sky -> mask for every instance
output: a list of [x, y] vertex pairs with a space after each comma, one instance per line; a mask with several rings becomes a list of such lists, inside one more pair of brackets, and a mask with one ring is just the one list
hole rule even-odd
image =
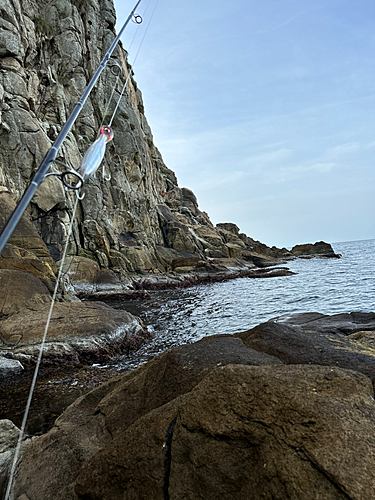
[[[241, 0], [142, 0], [137, 12], [145, 17], [141, 26], [131, 23], [121, 38], [135, 72], [135, 78], [143, 94], [145, 113], [152, 130], [155, 142], [167, 166], [176, 173], [180, 186], [190, 188], [197, 196], [200, 209], [208, 212], [213, 223], [234, 221], [245, 234], [270, 246], [285, 247], [323, 240], [330, 243], [375, 238], [375, 56], [375, 2], [371, 0]], [[115, 0], [119, 27], [130, 13], [136, 1]], [[143, 35], [144, 41], [135, 60]]]

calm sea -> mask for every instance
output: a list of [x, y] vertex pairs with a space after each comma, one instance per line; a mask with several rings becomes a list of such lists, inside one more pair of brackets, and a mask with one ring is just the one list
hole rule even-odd
[[152, 340], [133, 355], [116, 358], [110, 366], [119, 370], [131, 369], [173, 346], [196, 341], [208, 335], [217, 334], [229, 334], [246, 330], [270, 319], [287, 313], [308, 312], [313, 311], [328, 314], [357, 311], [369, 312], [375, 310], [375, 271], [374, 266], [375, 240], [336, 243], [332, 245], [336, 253], [342, 254], [342, 259], [298, 259], [287, 264], [290, 269], [297, 274], [293, 276], [263, 279], [242, 278], [226, 282], [207, 285], [200, 285], [189, 289], [151, 292], [152, 301], [128, 303], [124, 308], [135, 315], [140, 316], [153, 334]]

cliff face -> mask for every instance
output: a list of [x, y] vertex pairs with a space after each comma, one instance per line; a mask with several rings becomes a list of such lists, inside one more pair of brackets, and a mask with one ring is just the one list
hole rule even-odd
[[[274, 251], [240, 233], [234, 224], [214, 228], [207, 214], [199, 210], [195, 194], [188, 189], [179, 187], [174, 173], [168, 169], [153, 142], [153, 136], [145, 116], [141, 92], [132, 76], [113, 123], [114, 139], [107, 147], [104, 166], [111, 175], [111, 181], [102, 180], [100, 172], [85, 184], [85, 198], [80, 202], [69, 254], [92, 258], [105, 268], [111, 268], [121, 275], [134, 271], [164, 271], [178, 262], [183, 265], [198, 259], [233, 257], [251, 261], [254, 251], [276, 256]], [[115, 36], [115, 10], [111, 0], [0, 0], [0, 182], [19, 199], [87, 84]], [[55, 261], [59, 260], [69, 223], [74, 194], [67, 192], [56, 178], [50, 176], [41, 185], [31, 204], [31, 218]], [[56, 158], [78, 170], [84, 154], [96, 137], [115, 79], [110, 69], [106, 68]], [[117, 47], [113, 57], [123, 68], [120, 87], [131, 68], [126, 61], [126, 51]], [[115, 107], [112, 101], [108, 113]]]

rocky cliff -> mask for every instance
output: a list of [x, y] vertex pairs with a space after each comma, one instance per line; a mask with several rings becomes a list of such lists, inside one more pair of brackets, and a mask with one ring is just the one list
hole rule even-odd
[[[84, 188], [86, 195], [80, 204], [69, 251], [69, 255], [92, 259], [102, 268], [110, 268], [122, 277], [130, 272], [162, 272], [178, 267], [190, 269], [208, 259], [233, 258], [259, 265], [259, 255], [270, 260], [289, 253], [269, 248], [240, 233], [235, 224], [222, 224], [214, 227], [207, 214], [199, 209], [196, 197], [191, 190], [179, 187], [175, 174], [167, 167], [154, 143], [152, 133], [145, 117], [142, 95], [133, 77], [133, 71], [126, 59], [126, 51], [118, 46], [113, 59], [123, 68], [121, 83], [131, 71], [131, 77], [113, 124], [114, 140], [108, 145], [105, 160], [105, 168], [111, 175], [111, 181], [104, 181], [100, 175], [89, 179]], [[114, 38], [116, 14], [111, 0], [38, 0], [1, 0], [0, 49], [0, 183], [17, 197], [21, 196]], [[66, 191], [56, 178], [50, 177], [43, 182], [33, 199], [30, 209], [31, 218], [55, 261], [59, 260], [66, 237], [74, 195]], [[107, 67], [58, 154], [57, 159], [79, 170], [83, 155], [95, 138], [114, 84], [115, 77]], [[110, 102], [108, 114], [112, 112], [115, 102]]]

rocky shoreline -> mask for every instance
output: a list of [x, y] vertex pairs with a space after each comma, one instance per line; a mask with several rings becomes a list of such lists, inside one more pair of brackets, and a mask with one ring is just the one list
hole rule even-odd
[[[314, 499], [318, 498], [368, 500], [375, 488], [374, 428], [375, 420], [374, 382], [375, 378], [375, 313], [354, 313], [329, 316], [316, 313], [307, 313], [275, 318], [248, 331], [236, 334], [207, 337], [197, 343], [175, 347], [136, 369], [114, 377], [76, 400], [56, 421], [49, 432], [25, 441], [24, 455], [16, 476], [13, 499], [98, 499], [148, 498], [159, 499], [172, 498], [243, 499], [251, 493], [255, 498], [276, 499], [295, 498]], [[2, 449], [0, 463], [4, 465], [14, 442], [14, 428], [3, 420]]]
[[[63, 277], [52, 316], [43, 356], [43, 365], [70, 366], [102, 362], [118, 354], [137, 348], [149, 338], [149, 332], [139, 319], [124, 311], [114, 309], [100, 301], [109, 299], [124, 300], [149, 297], [147, 291], [151, 290], [186, 287], [229, 280], [242, 277], [261, 278], [286, 277], [293, 274], [288, 268], [279, 265], [293, 258], [300, 258], [285, 250], [271, 249], [263, 245], [261, 253], [251, 253], [248, 249], [246, 256], [252, 255], [252, 261], [241, 258], [208, 257], [204, 258], [166, 248], [162, 249], [164, 254], [173, 255], [170, 265], [171, 269], [153, 273], [128, 273], [125, 278], [118, 274], [114, 270], [99, 266], [95, 260], [77, 255], [69, 255], [63, 265]], [[24, 215], [0, 258], [0, 286], [5, 292], [0, 297], [0, 377], [15, 375], [30, 365], [34, 364], [39, 352], [39, 344], [42, 337], [56, 279], [57, 264], [53, 260], [46, 245], [31, 222], [28, 213]], [[297, 248], [297, 254], [304, 255], [310, 251], [310, 257], [337, 257], [330, 244], [320, 242], [313, 245], [305, 245]], [[4, 189], [0, 194], [0, 230], [14, 207], [13, 196]], [[220, 230], [232, 235], [232, 241], [239, 239], [237, 226], [227, 223]]]

